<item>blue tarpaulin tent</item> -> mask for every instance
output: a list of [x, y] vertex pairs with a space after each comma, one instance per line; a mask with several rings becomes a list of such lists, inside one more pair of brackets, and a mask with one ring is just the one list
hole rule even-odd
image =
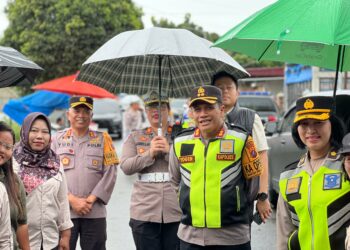
[[19, 99], [14, 99], [9, 101], [3, 108], [3, 112], [20, 125], [22, 125], [23, 120], [29, 113], [34, 112], [41, 112], [49, 116], [55, 109], [65, 109], [69, 107], [69, 100], [70, 96], [66, 94], [48, 91], [38, 91], [32, 94], [23, 97]]

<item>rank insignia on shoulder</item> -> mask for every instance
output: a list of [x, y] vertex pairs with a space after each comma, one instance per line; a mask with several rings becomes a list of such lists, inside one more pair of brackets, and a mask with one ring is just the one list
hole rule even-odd
[[189, 155], [185, 156], [180, 156], [179, 159], [180, 163], [194, 163], [195, 161], [195, 156], [193, 155]]
[[64, 157], [64, 159], [63, 157], [61, 161], [63, 166], [68, 166], [70, 162], [70, 158], [66, 157]]
[[336, 159], [338, 155], [336, 151], [331, 151], [328, 156], [328, 158], [332, 159]]
[[300, 187], [301, 185], [302, 177], [295, 177], [297, 178], [292, 178], [287, 180], [286, 196], [287, 195], [292, 194], [299, 193]]
[[340, 189], [341, 187], [341, 173], [334, 173], [332, 174], [324, 174], [323, 189], [325, 190]]

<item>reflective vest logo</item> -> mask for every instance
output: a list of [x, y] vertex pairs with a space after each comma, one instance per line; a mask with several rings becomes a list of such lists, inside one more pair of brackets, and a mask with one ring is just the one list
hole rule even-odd
[[324, 174], [323, 188], [324, 190], [339, 189], [341, 188], [341, 173], [336, 173], [334, 174]]
[[298, 178], [294, 178], [288, 179], [287, 183], [286, 194], [286, 195], [291, 194], [299, 193], [302, 178], [300, 177], [296, 177]]

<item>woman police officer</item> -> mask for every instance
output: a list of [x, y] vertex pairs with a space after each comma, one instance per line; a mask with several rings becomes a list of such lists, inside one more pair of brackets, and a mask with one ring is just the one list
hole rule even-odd
[[281, 174], [279, 183], [280, 189], [280, 194], [277, 207], [277, 249], [344, 249], [345, 235], [345, 226], [349, 224], [350, 218], [347, 205], [350, 198], [350, 183], [345, 180], [345, 174], [343, 169], [341, 155], [336, 152], [341, 146], [341, 141], [344, 134], [343, 123], [332, 113], [333, 98], [322, 96], [298, 98], [296, 106], [296, 114], [292, 130], [293, 139], [300, 148], [306, 148], [307, 152], [299, 161], [288, 166], [285, 171]]

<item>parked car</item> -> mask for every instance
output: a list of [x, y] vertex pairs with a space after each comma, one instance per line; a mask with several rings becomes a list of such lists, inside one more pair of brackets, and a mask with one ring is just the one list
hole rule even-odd
[[122, 136], [122, 111], [121, 107], [119, 103], [116, 99], [109, 99], [94, 99], [93, 114], [93, 122], [98, 124], [98, 130], [106, 130], [113, 139], [116, 138], [120, 139]]
[[263, 96], [257, 95], [240, 95], [238, 98], [238, 102], [241, 107], [245, 107], [256, 111], [262, 120], [263, 124], [264, 124], [269, 121], [270, 122], [279, 120], [278, 119], [278, 108], [276, 104], [272, 98], [272, 96], [264, 95]]
[[[305, 151], [298, 148], [292, 139], [291, 130], [296, 111], [295, 102], [278, 122], [268, 122], [266, 125], [266, 132], [269, 149], [268, 153], [269, 161], [269, 194], [271, 203], [276, 205], [279, 191], [279, 179], [280, 175], [289, 164], [298, 160]], [[336, 113], [349, 127], [350, 115], [350, 110], [349, 106], [350, 102], [350, 90], [337, 90], [336, 105]], [[328, 96], [332, 96], [333, 92], [331, 91], [326, 91], [312, 94], [308, 94], [308, 96], [319, 95]], [[347, 130], [350, 131], [348, 126]]]

